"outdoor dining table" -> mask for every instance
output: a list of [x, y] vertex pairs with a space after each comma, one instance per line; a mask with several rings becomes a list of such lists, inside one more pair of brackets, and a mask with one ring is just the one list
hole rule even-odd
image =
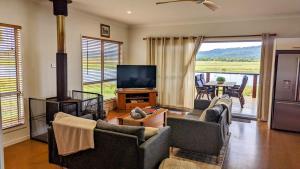
[[234, 87], [236, 84], [236, 82], [225, 82], [221, 84], [218, 84], [217, 81], [211, 81], [206, 83], [205, 82], [204, 86], [215, 87], [216, 89], [216, 95], [218, 96], [220, 86], [221, 87], [223, 87], [223, 95], [224, 93], [226, 88], [230, 87]]

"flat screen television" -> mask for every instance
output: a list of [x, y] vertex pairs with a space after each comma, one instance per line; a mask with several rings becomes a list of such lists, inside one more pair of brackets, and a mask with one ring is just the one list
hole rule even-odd
[[117, 68], [117, 88], [156, 88], [156, 66], [150, 65], [118, 65]]

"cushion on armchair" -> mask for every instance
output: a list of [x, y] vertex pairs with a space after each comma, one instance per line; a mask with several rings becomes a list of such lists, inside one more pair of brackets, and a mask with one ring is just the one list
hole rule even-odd
[[206, 110], [205, 121], [210, 122], [216, 122], [216, 123], [218, 122], [223, 111], [224, 111], [224, 107], [221, 105], [215, 105], [215, 106]]

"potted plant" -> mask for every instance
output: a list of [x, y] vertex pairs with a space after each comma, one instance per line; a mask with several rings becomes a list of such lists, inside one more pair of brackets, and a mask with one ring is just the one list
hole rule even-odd
[[217, 77], [217, 79], [216, 80], [218, 84], [223, 84], [225, 82], [225, 78], [223, 77]]

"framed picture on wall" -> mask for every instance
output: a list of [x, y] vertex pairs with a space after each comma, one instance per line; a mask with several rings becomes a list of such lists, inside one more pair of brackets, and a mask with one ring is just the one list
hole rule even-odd
[[109, 25], [101, 24], [100, 27], [101, 31], [100, 29], [101, 33], [101, 37], [111, 38], [110, 37], [110, 26]]

